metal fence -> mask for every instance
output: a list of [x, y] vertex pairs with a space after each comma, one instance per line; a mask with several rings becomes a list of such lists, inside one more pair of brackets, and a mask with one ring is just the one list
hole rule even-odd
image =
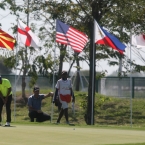
[[122, 97], [127, 98], [132, 96], [132, 98], [145, 98], [145, 78], [143, 77], [125, 77], [121, 78], [115, 77], [105, 77], [107, 78], [103, 78], [97, 81], [98, 85], [98, 89], [97, 87], [99, 93], [107, 96]]
[[[133, 98], [145, 98], [145, 77], [125, 77], [121, 78], [115, 77], [105, 77], [98, 80], [96, 80], [96, 92], [107, 96], [120, 97], [129, 98], [131, 95], [132, 97]], [[14, 91], [21, 91], [22, 77], [23, 76], [7, 75], [2, 75], [3, 78], [5, 78], [9, 79], [12, 85], [13, 92]], [[39, 76], [37, 81], [36, 84], [37, 85], [42, 89], [53, 89], [53, 79], [50, 79], [46, 77], [40, 76]], [[89, 77], [81, 76], [80, 81], [80, 91], [86, 92], [88, 91], [89, 81]], [[25, 80], [26, 82], [26, 90], [29, 90], [32, 94], [32, 88], [29, 87], [29, 83], [31, 78], [28, 76], [27, 75]], [[73, 86], [74, 91], [77, 81], [75, 76], [73, 77], [71, 77]], [[55, 85], [57, 80], [55, 80], [54, 83]], [[16, 82], [17, 80], [17, 84]]]
[[[3, 78], [7, 78], [11, 83], [13, 92], [15, 92], [15, 90], [17, 91], [21, 91], [22, 89], [22, 76], [8, 75], [2, 75]], [[35, 85], [39, 86], [41, 90], [42, 89], [53, 89], [53, 86], [52, 79], [50, 80], [49, 78], [41, 76], [39, 76], [37, 80]], [[25, 78], [26, 86], [25, 90], [30, 91], [32, 94], [32, 89], [29, 84], [31, 77], [27, 76]]]
[[[106, 96], [110, 96], [124, 98], [126, 99], [120, 99], [126, 102], [130, 102], [129, 104], [124, 107], [128, 109], [122, 109], [122, 104], [120, 104], [120, 106], [116, 108], [113, 105], [115, 104], [110, 104], [110, 106], [102, 106], [106, 108], [102, 111], [100, 107], [100, 111], [105, 112], [106, 112], [106, 114], [104, 113], [96, 114], [96, 122], [100, 124], [108, 124], [113, 123], [115, 124], [114, 119], [116, 122], [117, 118], [119, 120], [115, 123], [121, 122], [122, 124], [127, 123], [132, 125], [132, 121], [134, 124], [135, 120], [140, 120], [137, 122], [144, 122], [145, 115], [134, 107], [132, 106], [136, 106], [135, 101], [136, 99], [131, 99], [131, 97], [134, 98], [145, 98], [145, 78], [143, 77], [125, 77], [121, 78], [115, 77], [105, 77], [98, 80], [96, 80], [96, 92], [97, 92]], [[5, 78], [9, 79], [12, 85], [13, 92], [17, 91], [21, 91], [22, 77], [23, 76], [7, 75], [2, 75], [3, 78]], [[42, 89], [53, 89], [53, 80], [52, 78], [50, 79], [46, 77], [39, 76], [37, 81], [36, 84], [37, 85]], [[88, 86], [89, 78], [87, 77], [82, 76], [80, 79], [80, 91], [84, 92], [88, 92]], [[32, 88], [29, 87], [29, 83], [31, 78], [27, 76], [25, 82], [26, 80], [26, 90], [30, 92], [29, 94], [30, 96], [33, 92], [32, 93]], [[76, 77], [75, 76], [71, 78], [72, 80], [73, 88], [75, 91], [75, 88], [77, 81]], [[123, 115], [123, 116], [119, 114], [116, 118], [116, 116], [113, 117], [111, 113], [113, 112], [113, 113], [117, 114], [121, 112], [122, 114], [122, 111], [126, 111]], [[14, 119], [15, 121], [16, 111], [16, 104], [14, 100]], [[84, 111], [82, 109], [78, 107], [78, 112]], [[143, 105], [140, 107], [144, 108], [144, 104], [140, 104]], [[56, 79], [54, 83], [56, 83]], [[14, 96], [15, 98], [15, 93]], [[108, 115], [111, 114], [110, 116]]]

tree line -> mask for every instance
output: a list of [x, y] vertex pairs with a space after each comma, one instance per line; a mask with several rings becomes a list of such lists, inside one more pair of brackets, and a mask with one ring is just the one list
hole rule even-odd
[[[144, 32], [145, 28], [145, 15], [144, 10], [145, 0], [132, 0], [128, 1], [124, 0], [82, 0], [58, 0], [54, 1], [50, 0], [29, 0], [20, 2], [19, 0], [11, 1], [7, 0], [3, 0], [0, 4], [0, 9], [6, 10], [9, 9], [10, 13], [16, 17], [16, 22], [18, 18], [22, 19], [25, 23], [29, 23], [32, 30], [37, 34], [41, 41], [41, 45], [38, 50], [32, 47], [27, 48], [18, 44], [16, 44], [17, 49], [12, 54], [7, 56], [3, 55], [2, 57], [3, 59], [4, 65], [10, 69], [17, 69], [23, 75], [22, 80], [22, 98], [26, 99], [25, 88], [26, 85], [25, 80], [26, 75], [31, 76], [30, 86], [32, 87], [35, 83], [37, 79], [38, 75], [51, 76], [55, 73], [59, 78], [65, 61], [66, 62], [70, 63], [70, 68], [68, 68], [68, 72], [70, 72], [74, 64], [76, 64], [76, 70], [80, 72], [80, 62], [84, 60], [89, 67], [90, 65], [90, 41], [87, 45], [81, 54], [76, 53], [70, 50], [66, 45], [56, 44], [55, 39], [55, 25], [56, 19], [60, 19], [60, 20], [77, 29], [85, 33], [91, 38], [90, 30], [94, 19], [102, 26], [108, 29], [114, 35], [119, 38], [119, 40], [127, 45], [130, 41], [130, 33], [139, 33]], [[130, 71], [130, 63], [132, 66], [134, 71], [144, 71], [145, 67], [140, 65], [141, 64], [136, 64], [135, 60], [131, 60], [127, 56], [119, 54], [118, 52], [111, 49], [106, 46], [96, 45], [96, 63], [102, 60], [108, 60], [108, 65], [119, 65], [121, 59], [122, 61], [123, 67], [126, 70], [122, 72], [118, 72], [118, 75], [122, 74], [126, 75], [126, 73]], [[138, 49], [134, 48], [133, 52], [142, 60], [144, 61], [142, 54]], [[17, 25], [12, 24], [11, 28], [15, 36], [17, 32]], [[55, 56], [53, 55], [56, 48], [60, 51]], [[101, 74], [101, 76], [105, 76], [106, 70], [104, 69]], [[111, 61], [112, 58], [116, 61]], [[78, 78], [78, 85], [79, 83], [79, 76]]]

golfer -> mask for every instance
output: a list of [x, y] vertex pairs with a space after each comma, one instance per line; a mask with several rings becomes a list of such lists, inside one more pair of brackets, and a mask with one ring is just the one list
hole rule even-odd
[[4, 104], [6, 107], [6, 111], [7, 117], [5, 126], [10, 126], [11, 118], [11, 107], [12, 97], [12, 93], [11, 84], [9, 80], [5, 78], [2, 78], [0, 75], [0, 123], [2, 120], [2, 109], [5, 109], [3, 108]]
[[63, 115], [65, 116], [66, 122], [68, 124], [69, 124], [68, 115], [68, 103], [70, 103], [72, 99], [72, 102], [75, 102], [75, 99], [72, 88], [71, 80], [67, 78], [68, 76], [67, 71], [62, 71], [62, 75], [61, 79], [58, 80], [56, 86], [55, 86], [56, 88], [55, 95], [53, 100], [54, 104], [56, 100], [57, 102], [57, 97], [58, 97], [61, 104], [61, 108], [57, 121], [57, 123], [60, 123], [60, 121]]
[[53, 92], [49, 92], [49, 93], [45, 95], [46, 94], [39, 94], [39, 89], [40, 91], [39, 87], [34, 87], [33, 89], [33, 93], [35, 93], [28, 98], [28, 102], [29, 114], [28, 114], [30, 118], [30, 121], [33, 122], [34, 122], [34, 118], [36, 118], [36, 122], [43, 122], [51, 119], [51, 118], [48, 114], [44, 113], [43, 112], [41, 109], [41, 104], [42, 100], [48, 97], [53, 97]]

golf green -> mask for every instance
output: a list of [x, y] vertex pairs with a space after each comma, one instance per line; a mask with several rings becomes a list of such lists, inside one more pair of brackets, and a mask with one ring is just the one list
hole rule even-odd
[[0, 127], [0, 145], [92, 145], [115, 144], [136, 143], [145, 143], [145, 131], [132, 130], [106, 129], [97, 128], [89, 127], [85, 128], [81, 127], [69, 126], [61, 126], [57, 125], [51, 126], [44, 126], [37, 124], [35, 125], [18, 125], [11, 127]]

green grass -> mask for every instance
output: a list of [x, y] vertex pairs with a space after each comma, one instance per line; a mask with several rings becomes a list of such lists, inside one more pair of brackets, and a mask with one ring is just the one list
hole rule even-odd
[[59, 125], [48, 123], [29, 123], [25, 124], [17, 123], [13, 123], [13, 127], [2, 127], [0, 128], [0, 132], [1, 136], [0, 145], [31, 145], [33, 144], [38, 145], [42, 144], [43, 145], [49, 145], [47, 144], [56, 145], [112, 145], [123, 144], [125, 145], [129, 144], [131, 145], [136, 144], [141, 145], [139, 144], [145, 145], [145, 140], [144, 135], [145, 137], [145, 131], [137, 130], [114, 129], [108, 128], [104, 128], [88, 126], [80, 126], [74, 125], [76, 126], [71, 126], [63, 124]]
[[[131, 123], [130, 117], [131, 113], [130, 108], [131, 110], [131, 102], [132, 104], [132, 126], [134, 127], [141, 128], [145, 128], [145, 100], [140, 98], [141, 99], [132, 99], [132, 103], [130, 99], [108, 97], [98, 94], [96, 94], [95, 101], [95, 125], [104, 126], [119, 126], [130, 127]], [[69, 105], [69, 117], [70, 121], [75, 123], [76, 124], [80, 125], [81, 124], [85, 125], [86, 124], [84, 118], [84, 117], [86, 110], [87, 102], [86, 98], [87, 94], [83, 92], [75, 92], [76, 99], [75, 108], [75, 116], [72, 112], [71, 107], [71, 102]], [[17, 122], [29, 122], [28, 111], [27, 105], [26, 105], [19, 99], [18, 100], [20, 101], [17, 101], [14, 115], [14, 103], [12, 103], [12, 121]], [[51, 98], [48, 98], [42, 101], [42, 110], [47, 113], [51, 115], [52, 109]], [[57, 107], [53, 105], [53, 119], [54, 123], [57, 119], [58, 115]], [[45, 90], [40, 90], [40, 93], [47, 93], [50, 91], [43, 89]], [[21, 98], [20, 97], [20, 92], [17, 92], [17, 98]], [[31, 92], [27, 92], [27, 96], [31, 95]], [[62, 123], [65, 122], [64, 118], [61, 119]]]
[[[132, 126], [130, 123], [130, 99], [120, 99], [111, 97], [107, 97], [96, 93], [95, 104], [95, 125], [91, 126], [87, 125], [84, 120], [84, 116], [86, 108], [86, 94], [81, 92], [75, 92], [76, 99], [75, 110], [75, 116], [72, 112], [70, 103], [69, 108], [69, 119], [72, 125], [67, 125], [66, 126], [64, 116], [61, 121], [61, 124], [57, 125], [55, 124], [58, 114], [57, 107], [53, 106], [53, 119], [51, 123], [47, 121], [43, 123], [38, 123], [36, 122], [32, 123], [29, 121], [27, 104], [26, 105], [20, 101], [16, 103], [15, 114], [14, 111], [14, 102], [12, 102], [12, 121], [11, 125], [14, 127], [1, 127], [0, 132], [1, 136], [0, 145], [31, 145], [33, 144], [38, 145], [42, 144], [43, 145], [49, 144], [56, 145], [145, 145], [145, 123], [144, 119], [145, 113], [145, 99], [132, 99], [132, 105], [133, 113], [132, 111], [133, 119]], [[52, 109], [51, 98], [48, 98], [42, 101], [42, 110], [50, 115]], [[41, 93], [46, 93], [49, 91], [41, 90]], [[18, 91], [17, 96], [21, 95]], [[4, 120], [6, 118], [4, 113]]]

